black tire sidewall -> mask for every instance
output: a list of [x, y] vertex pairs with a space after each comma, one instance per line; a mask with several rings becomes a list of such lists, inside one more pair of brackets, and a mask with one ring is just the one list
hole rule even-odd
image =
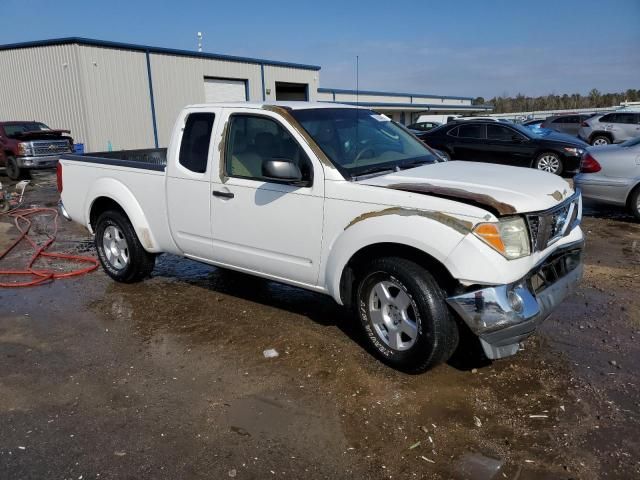
[[6, 173], [8, 177], [12, 180], [19, 180], [21, 175], [21, 170], [18, 166], [15, 157], [10, 156], [6, 158]]
[[[369, 347], [376, 356], [393, 367], [401, 370], [413, 372], [423, 371], [444, 360], [453, 352], [443, 352], [438, 332], [443, 329], [436, 327], [436, 322], [452, 322], [444, 299], [444, 295], [425, 269], [415, 276], [408, 272], [404, 272], [402, 265], [394, 265], [393, 259], [380, 259], [380, 261], [375, 261], [363, 272], [355, 294], [355, 298], [358, 317]], [[380, 339], [369, 318], [368, 305], [371, 289], [381, 280], [391, 280], [403, 289], [409, 297], [414, 308], [417, 331], [416, 342], [409, 349], [402, 351], [393, 350]]]
[[640, 222], [640, 209], [638, 204], [640, 197], [640, 186], [637, 186], [629, 198], [629, 209], [633, 216]]

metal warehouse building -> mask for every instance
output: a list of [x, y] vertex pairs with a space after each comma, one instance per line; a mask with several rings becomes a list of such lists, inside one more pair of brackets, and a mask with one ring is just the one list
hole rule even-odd
[[85, 151], [95, 151], [146, 148], [155, 146], [166, 147], [177, 114], [185, 105], [219, 101], [251, 101], [304, 100], [358, 104], [376, 109], [405, 124], [410, 123], [423, 113], [459, 113], [486, 110], [491, 107], [472, 106], [470, 97], [448, 97], [418, 94], [361, 91], [319, 88], [319, 66], [120, 43], [72, 37], [14, 44], [0, 45], [0, 120], [39, 120], [54, 128], [70, 129], [76, 142], [85, 144]]
[[316, 100], [320, 67], [251, 58], [246, 58], [75, 38], [66, 38], [0, 46], [0, 118], [8, 120], [39, 120], [54, 128], [69, 128], [75, 140], [84, 144], [87, 151], [107, 150], [109, 145], [115, 150], [166, 146], [177, 114], [185, 105], [213, 101]]

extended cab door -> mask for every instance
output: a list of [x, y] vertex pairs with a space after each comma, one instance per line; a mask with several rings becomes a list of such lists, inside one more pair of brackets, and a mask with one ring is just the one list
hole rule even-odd
[[[324, 176], [322, 167], [300, 135], [275, 113], [254, 109], [224, 109], [226, 125], [220, 133], [219, 167], [212, 177], [212, 228], [214, 259], [220, 263], [302, 284], [315, 285], [317, 281], [321, 247], [324, 199]], [[264, 177], [262, 167], [264, 162], [273, 159], [286, 159], [298, 164], [305, 184], [274, 181]]]
[[213, 165], [210, 160], [213, 148], [212, 141], [214, 128], [219, 123], [221, 108], [190, 109], [182, 113], [175, 128], [168, 153], [166, 188], [167, 205], [169, 222], [173, 238], [180, 251], [189, 257], [199, 259], [210, 259], [212, 243], [210, 207], [211, 187], [210, 182]]

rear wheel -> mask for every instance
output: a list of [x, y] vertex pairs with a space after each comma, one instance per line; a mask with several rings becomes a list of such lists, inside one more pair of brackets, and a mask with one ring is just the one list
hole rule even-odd
[[534, 164], [536, 169], [559, 175], [562, 173], [563, 167], [562, 161], [557, 153], [550, 152], [546, 152], [538, 156]]
[[631, 212], [635, 217], [636, 219], [640, 221], [640, 186], [637, 186], [630, 196], [628, 205]]
[[117, 210], [110, 210], [101, 214], [96, 222], [95, 241], [99, 259], [106, 273], [116, 281], [126, 283], [133, 283], [141, 280], [150, 275], [155, 263], [155, 255], [144, 250], [128, 218]]
[[611, 140], [606, 136], [602, 135], [598, 135], [598, 136], [593, 137], [591, 141], [591, 145], [596, 146], [607, 145], [611, 143]]
[[424, 371], [449, 359], [458, 345], [458, 330], [457, 325], [446, 304], [444, 291], [424, 268], [407, 259], [395, 257], [385, 257], [374, 260], [365, 266], [358, 274], [359, 281], [356, 296], [360, 321], [370, 348], [377, 357], [394, 368], [415, 373]]

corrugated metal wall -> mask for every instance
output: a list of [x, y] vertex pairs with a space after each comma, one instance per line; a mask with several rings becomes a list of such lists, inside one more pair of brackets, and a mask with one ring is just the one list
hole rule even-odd
[[[59, 46], [44, 46], [0, 51], [0, 120], [33, 119], [43, 121], [53, 127], [71, 129], [76, 142], [85, 144], [85, 152], [107, 150], [109, 145], [115, 150], [154, 147], [154, 137], [146, 52], [121, 48], [71, 44]], [[316, 100], [319, 77], [319, 71], [235, 61], [190, 57], [169, 54], [149, 53], [159, 146], [167, 146], [177, 114], [186, 105], [204, 103], [204, 77], [247, 80], [248, 101], [263, 101], [263, 67], [265, 90], [271, 90], [265, 96], [267, 100], [276, 100], [275, 85], [276, 81], [309, 84], [309, 100]]]
[[78, 63], [80, 74], [80, 81], [86, 114], [89, 122], [88, 134], [85, 140], [87, 151], [106, 151], [110, 142], [113, 150], [147, 148], [154, 146], [154, 139], [146, 60], [146, 54], [142, 52], [80, 45], [78, 49]]
[[319, 71], [299, 69], [290, 67], [275, 66], [269, 65], [264, 65], [265, 86], [265, 90], [270, 92], [265, 94], [267, 101], [276, 101], [276, 82], [284, 82], [308, 84], [309, 88], [308, 92], [309, 96], [308, 101], [317, 101], [317, 90], [319, 83]]
[[0, 51], [0, 119], [5, 121], [14, 120], [39, 120], [54, 128], [70, 129], [76, 142], [83, 142], [87, 137], [87, 129], [86, 116], [80, 91], [80, 76], [77, 59], [77, 45], [61, 45], [37, 48]]
[[151, 69], [152, 73], [159, 141], [160, 146], [167, 146], [175, 120], [181, 109], [190, 104], [204, 103], [204, 77], [239, 79], [248, 80], [249, 100], [254, 101], [262, 101], [261, 78], [260, 65], [211, 59], [183, 57], [179, 56], [151, 53]]

